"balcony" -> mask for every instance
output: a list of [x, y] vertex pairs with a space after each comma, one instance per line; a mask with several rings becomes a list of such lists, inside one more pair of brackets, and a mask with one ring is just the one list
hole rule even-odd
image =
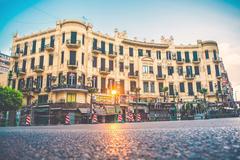
[[185, 75], [185, 79], [188, 80], [192, 80], [196, 77], [195, 76], [194, 74], [188, 74], [190, 75]]
[[193, 58], [192, 63], [197, 64], [198, 64], [202, 61], [201, 60], [200, 58], [196, 58], [198, 59], [194, 59]]
[[54, 50], [54, 45], [47, 44], [46, 46], [45, 44], [45, 49], [49, 52], [55, 51]]
[[140, 72], [136, 71], [134, 72], [129, 72], [128, 75], [129, 78], [138, 78], [139, 74], [138, 73]]
[[183, 59], [176, 59], [176, 63], [179, 64], [183, 64], [185, 60]]
[[72, 69], [76, 69], [78, 66], [78, 61], [73, 61], [75, 62], [68, 61], [67, 64], [68, 67]]
[[82, 41], [78, 40], [77, 41], [73, 43], [73, 42], [70, 41], [72, 40], [67, 40], [66, 42], [66, 46], [70, 48], [79, 48], [81, 46], [81, 42]]
[[217, 79], [221, 79], [222, 77], [221, 73], [220, 75], [219, 73], [217, 76], [216, 74]]
[[92, 53], [97, 54], [101, 54], [102, 52], [101, 48], [93, 48], [92, 51]]
[[166, 79], [166, 75], [164, 74], [157, 74], [156, 77], [157, 80], [162, 80]]
[[18, 73], [20, 76], [24, 76], [26, 73], [26, 69], [24, 68], [20, 68], [18, 69]]
[[110, 58], [115, 58], [117, 56], [117, 52], [109, 52], [108, 55]]
[[109, 68], [100, 68], [99, 71], [99, 73], [105, 75], [110, 74], [110, 72]]
[[36, 93], [40, 93], [41, 92], [41, 88], [35, 87], [37, 88], [33, 88], [33, 92]]
[[222, 62], [222, 58], [218, 57], [216, 57], [212, 59], [214, 63], [218, 63]]
[[75, 84], [77, 85], [63, 84], [57, 84], [59, 85], [54, 85], [51, 87], [51, 91], [54, 92], [59, 92], [64, 91], [62, 92], [69, 91], [84, 92], [84, 93], [88, 92], [88, 90], [87, 86], [81, 85], [79, 85]]
[[44, 70], [44, 66], [43, 66], [38, 65], [34, 67], [34, 72], [38, 73], [42, 73]]
[[16, 59], [19, 58], [20, 54], [18, 53], [12, 53], [11, 55], [11, 59], [12, 58]]

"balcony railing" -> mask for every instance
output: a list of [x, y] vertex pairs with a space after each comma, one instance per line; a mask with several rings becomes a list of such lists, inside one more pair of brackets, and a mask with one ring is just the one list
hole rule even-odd
[[18, 53], [13, 53], [12, 52], [11, 57], [15, 59], [19, 58], [20, 54]]
[[221, 74], [217, 74], [216, 76], [219, 80], [220, 78], [221, 80], [222, 76]]
[[100, 75], [101, 74], [109, 74], [110, 72], [109, 68], [99, 68]]
[[195, 76], [194, 74], [187, 74], [186, 76], [185, 74], [185, 79], [188, 80], [192, 80], [196, 77]]
[[21, 77], [22, 76], [26, 74], [26, 69], [24, 68], [18, 68], [18, 73]]
[[117, 52], [109, 52], [108, 55], [109, 57], [114, 58], [117, 56]]
[[137, 78], [139, 76], [139, 72], [137, 71], [133, 72], [129, 72], [128, 75], [129, 78]]
[[72, 69], [76, 69], [78, 66], [78, 61], [70, 62], [72, 61], [67, 61], [67, 66]]
[[166, 79], [166, 75], [164, 74], [157, 74], [156, 77], [157, 80], [162, 80]]
[[67, 84], [59, 84], [57, 85], [53, 85], [51, 88], [51, 89], [53, 92], [68, 91], [75, 91], [84, 92], [88, 92], [88, 87], [84, 85], [79, 85], [75, 84], [77, 85]]
[[45, 44], [45, 49], [50, 52], [54, 51], [54, 45], [47, 44], [46, 46]]
[[80, 40], [76, 40], [76, 42], [74, 43], [70, 41], [72, 40], [67, 40], [66, 42], [66, 46], [70, 48], [79, 48], [81, 45], [81, 41]]
[[92, 53], [97, 54], [103, 53], [102, 52], [101, 48], [93, 48], [92, 51]]
[[201, 60], [200, 58], [196, 58], [198, 59], [194, 59], [193, 58], [192, 63], [197, 64], [198, 64], [202, 61]]
[[183, 59], [176, 59], [176, 63], [179, 64], [183, 64], [185, 60]]
[[34, 67], [34, 72], [40, 73], [44, 71], [44, 66], [42, 66], [38, 65]]
[[216, 63], [222, 62], [222, 58], [218, 57], [214, 57], [216, 58], [212, 58], [213, 62]]

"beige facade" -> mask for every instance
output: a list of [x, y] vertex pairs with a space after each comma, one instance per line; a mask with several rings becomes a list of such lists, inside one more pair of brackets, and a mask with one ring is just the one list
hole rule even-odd
[[[57, 22], [56, 28], [30, 35], [21, 37], [17, 35], [13, 38], [12, 66], [17, 74], [13, 76], [12, 86], [19, 89], [22, 89], [25, 94], [25, 103], [31, 104], [36, 101], [61, 102], [66, 102], [89, 103], [89, 97], [85, 86], [92, 85], [98, 88], [97, 100], [105, 96], [111, 95], [111, 90], [116, 88], [121, 101], [128, 102], [134, 97], [134, 89], [137, 87], [141, 88], [140, 95], [142, 101], [158, 100], [163, 101], [163, 94], [160, 91], [161, 86], [168, 87], [167, 100], [169, 102], [175, 100], [190, 101], [196, 98], [203, 98], [198, 89], [203, 88], [208, 88], [207, 100], [213, 102], [217, 101], [216, 91], [222, 89], [222, 72], [226, 72], [221, 67], [222, 61], [219, 55], [217, 43], [213, 41], [198, 41], [193, 45], [176, 45], [171, 37], [168, 39], [162, 37], [160, 43], [140, 41], [128, 39], [126, 32], [120, 32], [116, 31], [113, 37], [94, 31], [91, 25], [79, 21], [70, 20]], [[124, 101], [120, 98], [124, 96]]]
[[1, 53], [0, 54], [0, 86], [7, 86], [8, 84], [8, 73], [10, 65], [10, 57], [8, 55]]

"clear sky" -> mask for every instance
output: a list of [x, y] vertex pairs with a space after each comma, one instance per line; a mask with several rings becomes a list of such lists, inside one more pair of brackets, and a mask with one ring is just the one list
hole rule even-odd
[[93, 25], [95, 31], [100, 31], [104, 33], [113, 34], [114, 28], [118, 28], [121, 31], [126, 30], [128, 34], [129, 38], [138, 37], [139, 41], [144, 38], [148, 40], [154, 39], [155, 41], [159, 41], [162, 35], [167, 37], [173, 35], [176, 44], [185, 43], [185, 44], [194, 43], [199, 39], [206, 40], [214, 40], [218, 42], [221, 57], [222, 57], [235, 91], [238, 91], [238, 98], [240, 101], [240, 0], [151, 0], [0, 0], [1, 11], [0, 18], [0, 51], [9, 54], [12, 40], [12, 35], [17, 32], [21, 35], [27, 34], [54, 27], [57, 20], [66, 19], [81, 19], [84, 15]]

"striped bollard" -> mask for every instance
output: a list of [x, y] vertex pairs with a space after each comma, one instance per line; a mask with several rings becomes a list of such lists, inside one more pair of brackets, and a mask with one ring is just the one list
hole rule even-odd
[[65, 125], [70, 125], [70, 119], [69, 114], [68, 112], [65, 116]]
[[141, 119], [141, 114], [139, 112], [137, 115], [136, 121], [139, 122], [143, 119]]
[[29, 114], [27, 114], [26, 119], [26, 126], [30, 126], [31, 124], [31, 118]]
[[123, 119], [122, 118], [122, 114], [118, 114], [118, 122], [121, 123]]
[[130, 122], [134, 122], [134, 118], [132, 113], [128, 113], [128, 121]]

